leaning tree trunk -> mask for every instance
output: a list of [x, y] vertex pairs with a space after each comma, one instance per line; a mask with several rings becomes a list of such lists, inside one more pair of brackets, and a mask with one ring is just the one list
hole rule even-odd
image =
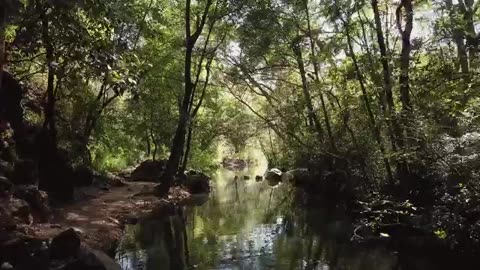
[[323, 140], [323, 130], [319, 120], [315, 112], [310, 92], [309, 93], [308, 85], [302, 52], [300, 47], [298, 37], [292, 44], [292, 49], [294, 53], [300, 73], [302, 82], [302, 87], [303, 93], [308, 111], [308, 115], [310, 122], [314, 122], [315, 133], [316, 131], [318, 139], [321, 143]]
[[[405, 128], [407, 137], [403, 144], [408, 147], [413, 143], [413, 127], [411, 123], [413, 116], [412, 108], [410, 98], [410, 79], [409, 74], [410, 62], [411, 44], [410, 39], [413, 26], [413, 6], [411, 0], [402, 0], [396, 11], [397, 19], [397, 27], [400, 33], [402, 40], [402, 46], [400, 62], [400, 74], [399, 78], [400, 92], [400, 98], [402, 106], [402, 123]], [[407, 194], [411, 186], [411, 179], [407, 161], [403, 160], [400, 164], [398, 174], [401, 185], [405, 194]], [[405, 21], [405, 25], [403, 29], [402, 28], [402, 13], [404, 13]]]
[[345, 22], [348, 50], [349, 50], [347, 54], [351, 57], [353, 64], [355, 68], [357, 78], [362, 92], [362, 96], [367, 112], [370, 126], [372, 130], [375, 140], [376, 140], [383, 158], [388, 180], [390, 184], [394, 184], [394, 180], [389, 158], [388, 158], [385, 146], [379, 129], [376, 123], [375, 117], [373, 113], [363, 77], [356, 58], [352, 43], [352, 39], [350, 35], [349, 24]]
[[467, 48], [465, 44], [464, 37], [464, 31], [457, 21], [456, 17], [457, 17], [452, 1], [453, 0], [446, 0], [445, 2], [447, 7], [450, 19], [453, 26], [452, 29], [452, 37], [457, 47], [457, 53], [461, 71], [465, 77], [469, 72], [469, 65], [468, 61]]
[[[315, 82], [317, 83], [317, 87], [320, 83], [320, 70], [315, 48], [315, 41], [312, 35], [311, 23], [309, 10], [308, 5], [308, 1], [305, 1], [305, 9], [307, 17], [308, 36], [309, 38], [313, 64], [315, 76]], [[336, 144], [333, 135], [331, 126], [330, 119], [326, 105], [325, 99], [323, 93], [320, 91], [319, 95], [321, 103], [322, 109], [323, 114], [328, 137], [330, 142], [330, 146], [332, 150], [336, 152]]]
[[382, 24], [378, 7], [378, 0], [372, 0], [372, 6], [374, 14], [375, 28], [377, 37], [377, 41], [379, 46], [381, 57], [381, 62], [383, 70], [383, 74], [384, 94], [386, 101], [386, 115], [390, 136], [392, 140], [392, 143], [394, 150], [398, 147], [403, 148], [401, 134], [403, 133], [396, 119], [395, 112], [395, 107], [393, 97], [393, 83], [387, 50], [385, 38], [383, 33]]
[[42, 11], [41, 15], [42, 33], [42, 37], [43, 45], [46, 51], [46, 62], [48, 67], [47, 84], [47, 103], [44, 109], [45, 117], [44, 125], [44, 129], [48, 130], [48, 133], [52, 140], [56, 146], [57, 140], [57, 136], [55, 114], [55, 100], [54, 85], [55, 81], [54, 66], [54, 50], [50, 36], [49, 29], [49, 19], [45, 7], [41, 7]]
[[195, 84], [192, 81], [192, 61], [193, 51], [195, 44], [203, 30], [210, 7], [212, 3], [212, 0], [207, 0], [201, 20], [197, 24], [195, 32], [191, 35], [191, 0], [186, 0], [185, 21], [185, 43], [186, 41], [184, 80], [185, 85], [184, 88], [184, 94], [182, 104], [180, 110], [180, 115], [172, 145], [169, 158], [167, 162], [166, 168], [162, 178], [167, 187], [173, 183], [174, 177], [179, 168], [184, 149], [187, 129], [190, 124], [190, 109], [191, 101], [193, 98]]
[[477, 61], [479, 41], [476, 32], [474, 19], [476, 6], [474, 4], [475, 1], [471, 0], [467, 0], [465, 1], [459, 1], [460, 8], [463, 14], [463, 18], [465, 25], [466, 41], [469, 55], [469, 59], [470, 69], [473, 70], [477, 68], [478, 59]]
[[191, 145], [193, 134], [193, 127], [194, 129], [193, 123], [189, 126], [186, 144], [185, 153], [183, 158], [182, 165], [180, 169], [180, 172], [184, 172], [185, 171], [188, 164], [188, 162], [191, 150]]

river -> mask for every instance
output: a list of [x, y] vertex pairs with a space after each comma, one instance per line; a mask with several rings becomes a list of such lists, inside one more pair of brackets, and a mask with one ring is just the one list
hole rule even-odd
[[383, 245], [363, 246], [350, 242], [352, 225], [342, 213], [342, 208], [328, 207], [311, 209], [303, 207], [298, 195], [289, 185], [283, 184], [273, 188], [264, 182], [256, 182], [255, 175], [264, 173], [267, 164], [263, 163], [239, 172], [223, 169], [218, 170], [212, 181], [213, 185], [209, 200], [202, 204], [183, 207], [182, 213], [161, 219], [147, 221], [125, 229], [125, 236], [119, 245], [117, 260], [121, 265], [123, 270], [170, 270], [193, 269], [207, 270], [216, 269], [221, 270], [276, 269], [280, 270], [305, 269], [379, 270], [402, 269], [439, 269], [432, 262], [421, 258], [392, 251]]

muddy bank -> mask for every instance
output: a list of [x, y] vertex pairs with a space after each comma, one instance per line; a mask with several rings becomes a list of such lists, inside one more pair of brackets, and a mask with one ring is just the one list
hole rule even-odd
[[[82, 260], [94, 257], [95, 261], [112, 265], [113, 269], [117, 269], [114, 262], [108, 260], [108, 256], [113, 257], [118, 243], [123, 234], [125, 224], [134, 224], [145, 218], [165, 216], [174, 214], [177, 205], [188, 202], [192, 198], [191, 194], [179, 187], [172, 187], [164, 198], [160, 198], [154, 195], [156, 183], [140, 182], [131, 182], [119, 187], [104, 188], [94, 187], [83, 188], [77, 191], [82, 198], [72, 203], [56, 208], [52, 208], [52, 216], [48, 222], [36, 222], [16, 224], [7, 230], [0, 231], [0, 264], [11, 269], [26, 269], [37, 262], [43, 263], [41, 269], [87, 269]], [[81, 247], [70, 255], [60, 256], [57, 262], [51, 256], [55, 240], [67, 233], [67, 240], [60, 240], [67, 243], [74, 242], [81, 243]], [[66, 268], [58, 268], [52, 267], [57, 263], [64, 263]], [[79, 268], [68, 268], [73, 259]]]

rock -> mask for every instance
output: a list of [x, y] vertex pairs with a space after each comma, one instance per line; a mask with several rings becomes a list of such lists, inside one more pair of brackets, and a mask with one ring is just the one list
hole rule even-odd
[[188, 170], [185, 175], [186, 179], [185, 181], [185, 185], [187, 189], [191, 194], [208, 193], [210, 190], [210, 180], [209, 176], [208, 176], [202, 172], [193, 170]]
[[11, 123], [13, 129], [16, 131], [23, 126], [23, 110], [21, 105], [21, 101], [23, 96], [23, 90], [18, 80], [16, 80], [10, 72], [3, 71], [2, 78], [2, 86], [0, 89], [0, 119], [4, 119]]
[[50, 258], [55, 259], [64, 259], [77, 256], [80, 250], [81, 242], [79, 234], [72, 228], [64, 231], [55, 237], [52, 241], [50, 247]]
[[14, 169], [12, 165], [8, 162], [0, 159], [0, 176], [7, 177], [11, 177], [12, 174]]
[[125, 179], [121, 177], [113, 174], [111, 173], [107, 173], [106, 177], [107, 179], [107, 184], [108, 182], [111, 186], [118, 187], [122, 187], [127, 185], [127, 183], [122, 179]]
[[38, 217], [41, 222], [46, 222], [49, 220], [50, 212], [50, 208], [48, 204], [48, 196], [46, 192], [38, 190], [37, 186], [16, 186], [13, 193], [15, 197], [25, 200], [30, 206], [32, 210], [36, 211], [39, 214]]
[[0, 198], [10, 193], [12, 189], [13, 185], [6, 177], [0, 176]]
[[66, 265], [62, 270], [121, 270], [121, 267], [111, 258], [103, 252], [85, 247], [82, 248], [78, 257], [76, 260]]
[[166, 160], [147, 160], [143, 162], [131, 173], [130, 179], [133, 181], [141, 181], [154, 182], [158, 182], [161, 177], [162, 176], [165, 169], [166, 164]]
[[[7, 206], [3, 205], [1, 205], [5, 203], [0, 201], [0, 228], [0, 233], [6, 231], [4, 230], [9, 230], [15, 229], [15, 223], [12, 216], [10, 211], [9, 211]], [[1, 240], [0, 242], [1, 244]]]
[[74, 169], [73, 178], [73, 184], [78, 187], [82, 187], [91, 185], [93, 184], [94, 176], [94, 172], [90, 167], [82, 165]]
[[13, 267], [10, 263], [6, 262], [5, 262], [1, 264], [0, 269], [3, 270], [8, 270], [13, 269]]
[[0, 241], [0, 262], [7, 262], [13, 266], [15, 270], [48, 270], [48, 254], [42, 247], [46, 243], [42, 240], [33, 238], [19, 234], [11, 233], [9, 238], [5, 241]]
[[265, 176], [264, 177], [270, 186], [275, 186], [282, 181], [282, 171], [276, 168], [273, 168], [266, 172]]
[[14, 169], [13, 174], [11, 179], [14, 184], [19, 185], [36, 185], [38, 181], [38, 171], [37, 164], [32, 160], [27, 159], [25, 160], [21, 160], [16, 162], [14, 166]]
[[310, 172], [305, 168], [298, 168], [286, 172], [283, 177], [283, 180], [285, 180], [293, 184], [293, 185], [298, 186], [304, 187], [313, 183], [314, 179], [312, 177]]
[[33, 217], [32, 217], [30, 208], [27, 202], [23, 200], [14, 198], [12, 198], [8, 201], [7, 206], [7, 211], [9, 212], [16, 222], [20, 223], [31, 224], [33, 220]]

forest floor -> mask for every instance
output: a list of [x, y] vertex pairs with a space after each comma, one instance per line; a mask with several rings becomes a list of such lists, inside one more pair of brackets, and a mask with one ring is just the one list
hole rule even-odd
[[79, 232], [83, 242], [91, 247], [111, 254], [115, 249], [117, 241], [121, 238], [124, 225], [127, 223], [135, 223], [138, 219], [151, 213], [167, 208], [180, 200], [189, 196], [185, 191], [172, 188], [167, 199], [161, 199], [153, 195], [153, 190], [156, 183], [142, 182], [129, 182], [121, 187], [111, 187], [111, 189], [106, 190], [96, 187], [90, 187], [79, 190], [84, 197], [70, 204], [62, 206], [53, 210], [53, 217], [49, 223], [35, 224], [28, 226], [26, 234], [41, 238], [50, 239], [69, 228], [74, 228]]

